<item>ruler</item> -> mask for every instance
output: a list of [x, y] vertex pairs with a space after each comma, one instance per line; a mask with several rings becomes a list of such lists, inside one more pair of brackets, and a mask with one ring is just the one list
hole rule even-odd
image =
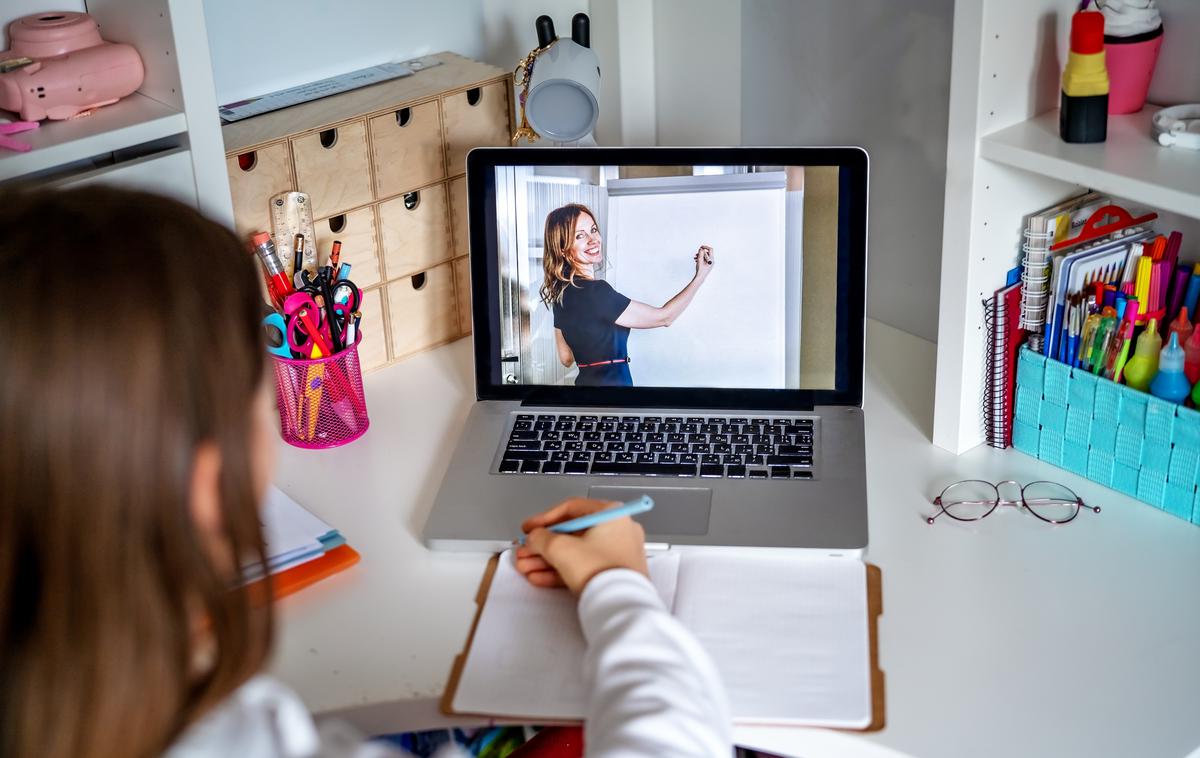
[[303, 269], [315, 277], [319, 265], [318, 261], [317, 240], [314, 229], [309, 194], [301, 192], [285, 192], [272, 197], [270, 203], [273, 235], [277, 252], [284, 267], [294, 276], [294, 240], [297, 233], [304, 236], [304, 254], [302, 264]]
[[386, 63], [308, 83], [241, 101], [220, 106], [219, 113], [222, 120], [228, 124], [258, 115], [397, 78], [408, 76], [418, 71], [442, 64], [434, 56], [428, 56], [398, 63]]

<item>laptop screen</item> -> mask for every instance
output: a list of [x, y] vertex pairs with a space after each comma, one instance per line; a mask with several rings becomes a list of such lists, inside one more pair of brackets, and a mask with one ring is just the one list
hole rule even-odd
[[543, 388], [596, 388], [627, 395], [636, 388], [833, 392], [850, 389], [845, 353], [863, 348], [850, 344], [839, 306], [854, 263], [848, 255], [846, 182], [852, 180], [845, 167], [834, 164], [697, 162], [675, 163], [516, 161], [523, 151], [507, 151], [508, 161], [487, 165], [486, 250], [490, 260], [486, 320], [491, 381], [510, 387]]

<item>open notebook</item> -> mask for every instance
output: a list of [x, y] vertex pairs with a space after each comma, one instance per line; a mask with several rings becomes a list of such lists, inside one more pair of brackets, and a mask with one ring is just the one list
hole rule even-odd
[[[825, 726], [849, 729], [875, 729], [883, 726], [883, 680], [877, 665], [876, 618], [881, 609], [878, 569], [853, 559], [802, 557], [781, 552], [673, 551], [652, 554], [649, 561], [651, 580], [673, 615], [697, 637], [712, 657], [726, 686], [735, 721], [742, 724]], [[465, 652], [457, 659], [442, 706], [449, 713], [544, 721], [577, 721], [584, 717], [586, 694], [581, 677], [585, 643], [577, 618], [575, 600], [568, 591], [532, 588], [514, 568], [509, 551], [491, 565], [480, 591], [480, 610]]]

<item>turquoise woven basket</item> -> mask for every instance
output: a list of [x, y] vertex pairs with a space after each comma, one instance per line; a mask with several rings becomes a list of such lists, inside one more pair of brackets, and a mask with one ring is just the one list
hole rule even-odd
[[1047, 358], [1027, 348], [1021, 348], [1018, 364], [1013, 443], [1016, 449], [1138, 499], [1195, 524], [1200, 524], [1200, 497], [1196, 491], [1200, 480], [1200, 413]]

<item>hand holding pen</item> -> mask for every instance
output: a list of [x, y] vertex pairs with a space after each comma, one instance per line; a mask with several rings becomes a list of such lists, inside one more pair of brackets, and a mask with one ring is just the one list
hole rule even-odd
[[595, 520], [607, 511], [643, 512], [654, 504], [647, 498], [628, 504], [580, 498], [572, 498], [526, 520], [521, 527], [526, 534], [525, 543], [516, 548], [516, 567], [531, 584], [542, 587], [567, 587], [577, 596], [595, 575], [612, 568], [628, 568], [648, 576], [643, 528], [628, 515], [607, 519], [575, 534], [551, 531], [555, 525], [568, 526], [567, 520], [591, 517]]

